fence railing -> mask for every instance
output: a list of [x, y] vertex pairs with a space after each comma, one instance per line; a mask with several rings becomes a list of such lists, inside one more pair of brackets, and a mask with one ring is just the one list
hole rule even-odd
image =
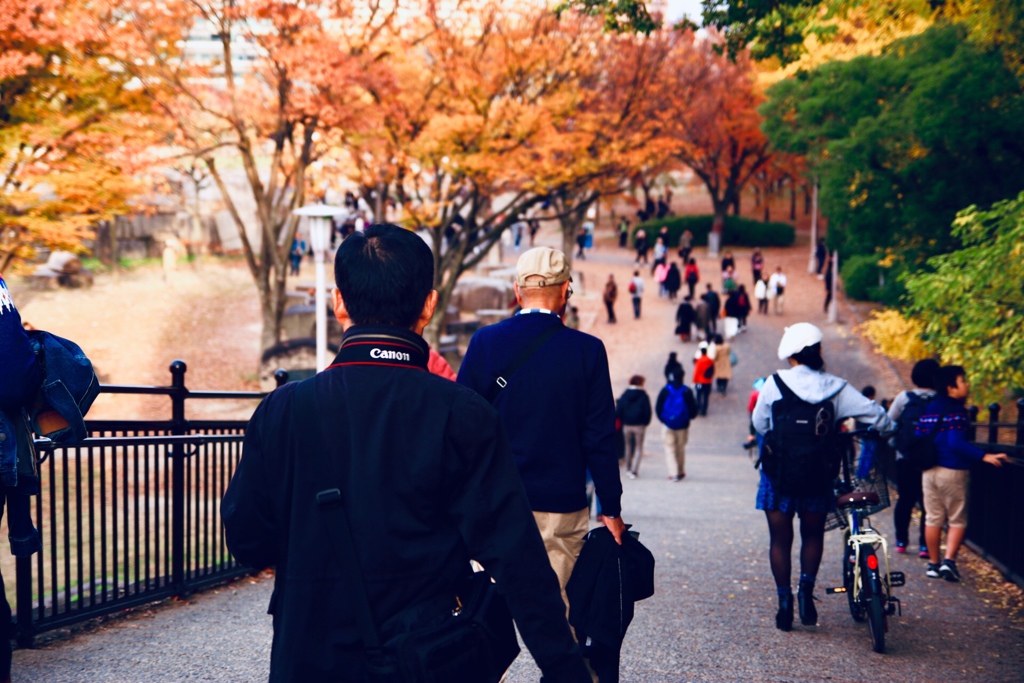
[[971, 439], [980, 445], [995, 444], [1005, 447], [1010, 456], [1010, 463], [1000, 468], [980, 464], [972, 469], [969, 489], [968, 508], [969, 520], [966, 537], [966, 544], [989, 561], [1008, 579], [1024, 588], [1024, 493], [1024, 398], [1016, 402], [1017, 422], [1000, 422], [1000, 405], [994, 403], [989, 405], [988, 422], [978, 422], [978, 407], [971, 407], [972, 429]]
[[[74, 447], [57, 446], [46, 440], [39, 440], [41, 492], [34, 502], [34, 520], [42, 535], [42, 551], [28, 558], [17, 558], [14, 613], [18, 643], [29, 647], [38, 633], [173, 596], [183, 596], [196, 589], [247, 573], [227, 551], [220, 513], [220, 502], [241, 455], [241, 446], [247, 420], [186, 420], [186, 401], [216, 399], [254, 402], [265, 395], [257, 392], [190, 391], [185, 384], [186, 364], [177, 360], [170, 365], [171, 383], [165, 387], [103, 385], [100, 393], [167, 396], [170, 400], [170, 420], [87, 421], [90, 437]], [[287, 373], [279, 370], [275, 377], [279, 385], [287, 381]]]
[[[36, 442], [43, 459], [40, 470], [42, 490], [34, 502], [34, 519], [43, 536], [43, 550], [29, 558], [17, 558], [14, 612], [18, 644], [30, 647], [36, 634], [136, 606], [181, 595], [249, 572], [227, 552], [219, 504], [239, 460], [246, 420], [186, 420], [187, 400], [218, 399], [252, 401], [265, 396], [258, 392], [190, 391], [185, 384], [186, 364], [179, 360], [170, 365], [171, 385], [164, 387], [103, 385], [103, 394], [166, 395], [172, 404], [170, 420], [88, 421], [90, 437], [74, 447], [55, 446], [46, 440]], [[1024, 404], [1024, 399], [1017, 402], [1017, 422], [1001, 422], [998, 404], [989, 407], [989, 422], [977, 422], [978, 410], [972, 407], [973, 441], [1018, 447], [1008, 467], [979, 466], [971, 473], [967, 543], [1018, 585], [1024, 586]], [[280, 370], [274, 375], [279, 385], [289, 380], [286, 372]]]

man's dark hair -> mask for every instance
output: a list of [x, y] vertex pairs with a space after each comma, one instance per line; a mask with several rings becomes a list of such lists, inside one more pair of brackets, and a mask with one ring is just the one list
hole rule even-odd
[[821, 343], [817, 343], [802, 349], [797, 353], [790, 356], [802, 365], [809, 367], [814, 370], [822, 370], [825, 364], [821, 354]]
[[867, 385], [861, 389], [861, 394], [867, 398], [874, 400], [876, 394], [876, 388], [872, 385]]
[[423, 239], [414, 233], [393, 224], [377, 223], [347, 237], [338, 248], [335, 258], [335, 281], [352, 322], [358, 324], [380, 324], [411, 328], [420, 316], [425, 302], [433, 286], [433, 255]]
[[934, 359], [928, 358], [917, 362], [913, 367], [911, 375], [912, 382], [918, 387], [929, 389], [936, 389], [936, 377], [941, 367], [939, 363]]
[[948, 389], [957, 386], [957, 377], [966, 377], [966, 372], [964, 366], [954, 365], [947, 365], [940, 368], [937, 374], [935, 390], [946, 393]]

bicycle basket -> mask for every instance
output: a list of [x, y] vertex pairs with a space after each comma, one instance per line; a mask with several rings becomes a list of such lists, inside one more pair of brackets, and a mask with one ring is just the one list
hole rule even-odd
[[[889, 486], [886, 478], [872, 468], [869, 478], [853, 478], [852, 487], [842, 491], [837, 491], [837, 495], [850, 491], [858, 491], [873, 492], [878, 495], [879, 504], [866, 508], [861, 511], [862, 516], [874, 515], [890, 506]], [[827, 531], [848, 526], [848, 520], [844, 511], [836, 509], [828, 513], [825, 529]]]

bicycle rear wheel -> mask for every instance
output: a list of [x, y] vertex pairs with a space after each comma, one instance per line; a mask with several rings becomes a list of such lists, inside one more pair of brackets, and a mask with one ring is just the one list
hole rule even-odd
[[[860, 601], [860, 596], [855, 592], [854, 581], [854, 552], [850, 545], [846, 543], [843, 557], [843, 580], [849, 607], [852, 618], [858, 622], [863, 622], [865, 618], [865, 610]], [[848, 532], [845, 537], [848, 541], [849, 534]]]
[[878, 653], [884, 653], [885, 649], [885, 636], [886, 616], [882, 596], [879, 591], [872, 590], [868, 607], [868, 622], [873, 644], [873, 650]]

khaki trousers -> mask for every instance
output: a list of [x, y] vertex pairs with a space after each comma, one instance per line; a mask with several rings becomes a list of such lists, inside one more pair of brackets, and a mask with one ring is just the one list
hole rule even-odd
[[568, 617], [568, 601], [565, 588], [584, 543], [583, 537], [589, 530], [589, 509], [585, 508], [579, 511], [568, 513], [540, 512], [534, 511], [533, 514], [545, 546], [551, 565], [555, 572], [559, 582], [562, 599], [566, 606], [566, 617]]
[[625, 465], [626, 469], [634, 474], [638, 474], [639, 468], [643, 453], [643, 449], [646, 426], [642, 425], [625, 425], [623, 428], [626, 455], [625, 460]]
[[688, 440], [688, 429], [673, 430], [665, 427], [663, 438], [665, 446], [665, 451], [666, 463], [669, 477], [685, 476], [685, 451]]

